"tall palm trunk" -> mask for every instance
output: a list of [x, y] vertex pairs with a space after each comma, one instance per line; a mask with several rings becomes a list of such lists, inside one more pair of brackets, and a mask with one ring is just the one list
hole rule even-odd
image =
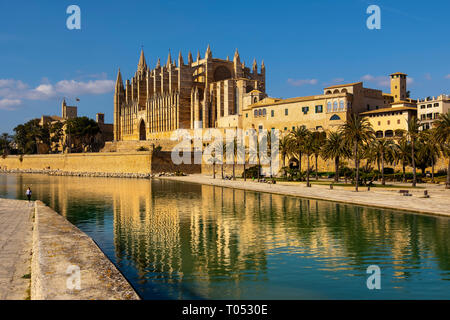
[[307, 187], [310, 187], [310, 181], [309, 183], [310, 179], [309, 179], [310, 177], [310, 156], [311, 155], [307, 154]]
[[215, 161], [213, 161], [213, 179], [215, 179]]
[[315, 179], [318, 180], [318, 156], [319, 155], [315, 154]]
[[359, 167], [358, 150], [358, 144], [356, 140], [355, 143], [354, 147], [355, 157], [355, 166], [356, 172], [355, 187], [355, 191], [358, 192], [359, 178]]
[[233, 160], [233, 165], [232, 170], [233, 180], [236, 180], [235, 175], [235, 160]]
[[405, 161], [402, 161], [402, 162], [403, 177], [402, 177], [404, 184], [406, 181], [406, 175], [405, 171], [406, 171]]
[[434, 168], [435, 166], [434, 159], [430, 160], [432, 161], [432, 178], [431, 182], [434, 183], [435, 182], [434, 179]]
[[334, 180], [335, 182], [339, 182], [339, 156], [338, 156], [336, 157], [335, 158], [335, 175]]
[[448, 160], [447, 174], [446, 189], [450, 189], [450, 156]]
[[222, 161], [221, 168], [221, 178], [224, 179], [224, 161]]
[[413, 181], [412, 186], [415, 187], [416, 187], [417, 182], [416, 173], [415, 155], [415, 146], [414, 139], [411, 139], [411, 148], [412, 158], [413, 176]]
[[246, 162], [244, 157], [244, 161], [243, 166], [244, 171], [243, 176], [245, 182], [246, 180]]
[[381, 156], [381, 171], [382, 181], [382, 185], [385, 185], [384, 169], [384, 153], [382, 153]]
[[302, 167], [302, 153], [303, 152], [299, 151], [299, 160], [298, 158], [299, 164], [299, 172], [301, 175]]

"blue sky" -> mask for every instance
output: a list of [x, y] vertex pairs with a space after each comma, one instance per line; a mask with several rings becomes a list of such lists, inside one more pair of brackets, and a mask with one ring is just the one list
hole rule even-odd
[[[389, 91], [386, 78], [392, 72], [406, 72], [410, 77], [409, 89], [413, 98], [450, 93], [450, 40], [449, 1], [375, 1], [354, 0], [276, 1], [203, 1], [97, 1], [73, 0], [8, 1], [2, 0], [0, 4], [0, 132], [10, 132], [18, 124], [44, 114], [60, 114], [61, 99], [66, 96], [70, 105], [75, 103], [75, 97], [80, 98], [78, 114], [94, 118], [96, 112], [105, 112], [107, 122], [112, 122], [113, 104], [113, 84], [119, 66], [124, 78], [130, 78], [136, 70], [140, 49], [143, 44], [148, 64], [153, 68], [158, 57], [165, 63], [169, 48], [175, 58], [180, 50], [186, 60], [189, 49], [195, 56], [198, 49], [203, 56], [209, 43], [215, 57], [223, 58], [232, 57], [236, 47], [248, 66], [256, 58], [259, 66], [263, 58], [266, 66], [267, 93], [271, 96], [284, 98], [321, 93], [324, 86], [345, 82], [365, 81], [365, 86]], [[76, 3], [81, 9], [81, 30], [67, 30], [66, 25], [66, 7]], [[381, 7], [381, 30], [368, 30], [366, 8], [373, 3]]]

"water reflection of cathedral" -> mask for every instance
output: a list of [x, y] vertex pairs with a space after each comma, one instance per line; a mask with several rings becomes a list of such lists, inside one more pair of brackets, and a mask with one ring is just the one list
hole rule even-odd
[[352, 268], [362, 268], [369, 262], [367, 257], [379, 256], [381, 249], [392, 265], [396, 278], [406, 279], [412, 274], [404, 267], [421, 264], [430, 254], [436, 256], [436, 262], [442, 270], [450, 270], [450, 219], [384, 212], [380, 210], [346, 205], [323, 201], [308, 200], [291, 197], [209, 186], [179, 183], [163, 180], [107, 179], [98, 178], [50, 177], [38, 175], [17, 176], [17, 194], [22, 194], [30, 183], [37, 198], [45, 199], [47, 203], [72, 221], [90, 220], [102, 225], [109, 219], [113, 221], [115, 253], [118, 263], [129, 262], [137, 268], [141, 280], [158, 279], [167, 283], [177, 283], [185, 280], [199, 283], [196, 289], [207, 296], [212, 282], [228, 281], [227, 286], [239, 289], [240, 280], [263, 280], [269, 277], [268, 273], [269, 263], [277, 253], [288, 252], [312, 259], [320, 258], [325, 268], [333, 271]]

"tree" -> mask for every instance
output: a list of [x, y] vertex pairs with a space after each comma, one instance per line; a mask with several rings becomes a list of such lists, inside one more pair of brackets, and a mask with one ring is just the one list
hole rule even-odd
[[382, 185], [385, 185], [384, 168], [384, 166], [385, 162], [389, 162], [393, 157], [394, 147], [394, 143], [391, 139], [381, 138], [382, 139], [377, 139], [371, 144], [371, 148], [374, 152], [375, 154], [379, 155], [379, 157], [381, 164], [381, 169]]
[[339, 163], [342, 158], [349, 158], [351, 155], [351, 150], [347, 142], [344, 138], [343, 132], [335, 132], [331, 131], [333, 132], [329, 132], [321, 151], [322, 157], [326, 160], [330, 159], [334, 159], [335, 165], [335, 174], [334, 181], [339, 183]]
[[10, 150], [10, 146], [13, 137], [7, 133], [2, 133], [0, 136], [0, 150], [2, 155], [6, 155], [9, 154]]
[[321, 152], [321, 149], [324, 142], [326, 138], [326, 133], [324, 132], [319, 132], [317, 131], [312, 133], [313, 135], [313, 152], [315, 159], [315, 179], [318, 180], [318, 158]]
[[307, 182], [306, 186], [311, 188], [310, 181], [310, 158], [311, 156], [314, 152], [315, 148], [315, 144], [314, 137], [313, 133], [308, 130], [307, 130], [305, 135], [300, 146], [300, 151], [305, 154], [306, 154], [307, 158], [307, 167], [306, 178]]
[[88, 151], [92, 151], [95, 136], [100, 132], [100, 128], [97, 122], [87, 117], [76, 117], [78, 118], [68, 119], [66, 123], [66, 133], [69, 137], [70, 141], [70, 146], [74, 141], [75, 148], [82, 152], [88, 149]]
[[370, 123], [367, 118], [360, 116], [356, 114], [351, 114], [347, 119], [346, 123], [343, 124], [340, 129], [343, 134], [345, 139], [348, 143], [353, 145], [353, 155], [355, 163], [356, 174], [355, 185], [355, 191], [358, 192], [359, 177], [360, 151], [361, 147], [370, 142], [374, 140], [375, 134], [373, 129]]
[[398, 161], [402, 163], [402, 181], [406, 183], [406, 165], [409, 165], [411, 162], [411, 147], [409, 142], [404, 138], [403, 138], [399, 140], [398, 144], [395, 145], [394, 150], [394, 154], [396, 161]]
[[434, 122], [436, 140], [441, 146], [441, 150], [444, 156], [447, 157], [448, 163], [447, 172], [446, 189], [450, 189], [450, 111], [445, 114], [440, 115], [438, 119]]
[[440, 145], [436, 138], [436, 128], [425, 130], [420, 132], [419, 139], [420, 146], [418, 149], [418, 154], [417, 158], [420, 160], [420, 165], [418, 165], [422, 170], [422, 174], [423, 176], [425, 168], [431, 166], [432, 170], [431, 174], [432, 176], [432, 182], [434, 182], [435, 165], [439, 158], [440, 154]]
[[[287, 156], [291, 153], [292, 145], [289, 136], [285, 136], [281, 138], [279, 142], [279, 149], [282, 159], [282, 166], [284, 169], [285, 165], [285, 161]], [[286, 175], [286, 170], [285, 173]]]
[[38, 143], [40, 139], [41, 131], [40, 124], [40, 119], [33, 119], [25, 123], [19, 125], [14, 128], [15, 136], [15, 142], [17, 143], [19, 151], [23, 154], [36, 154], [38, 151]]
[[299, 126], [299, 127], [294, 128], [289, 134], [292, 151], [297, 154], [298, 157], [299, 171], [301, 174], [302, 160], [302, 145], [306, 136], [309, 134], [307, 129], [303, 126]]
[[413, 178], [412, 187], [416, 187], [417, 183], [416, 164], [416, 157], [415, 153], [416, 145], [417, 138], [418, 140], [420, 124], [416, 117], [413, 116], [408, 122], [408, 130], [404, 131], [408, 140], [409, 140], [411, 149], [411, 162], [413, 170]]
[[[64, 133], [63, 126], [64, 126], [63, 122], [58, 121], [58, 122], [53, 123], [50, 127], [50, 141], [51, 145], [50, 149], [53, 151], [57, 152], [60, 146], [61, 140], [63, 139]], [[54, 150], [53, 148], [54, 145]]]

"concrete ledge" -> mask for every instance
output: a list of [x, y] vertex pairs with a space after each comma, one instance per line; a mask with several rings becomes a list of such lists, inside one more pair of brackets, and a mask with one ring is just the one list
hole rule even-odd
[[[98, 247], [93, 240], [69, 222], [63, 217], [39, 201], [35, 203], [35, 217], [33, 233], [33, 249], [31, 272], [31, 300], [137, 300], [139, 297], [129, 283]], [[70, 266], [78, 266], [80, 271], [80, 291], [66, 284], [76, 284], [72, 279], [77, 278], [72, 274], [67, 273]]]

